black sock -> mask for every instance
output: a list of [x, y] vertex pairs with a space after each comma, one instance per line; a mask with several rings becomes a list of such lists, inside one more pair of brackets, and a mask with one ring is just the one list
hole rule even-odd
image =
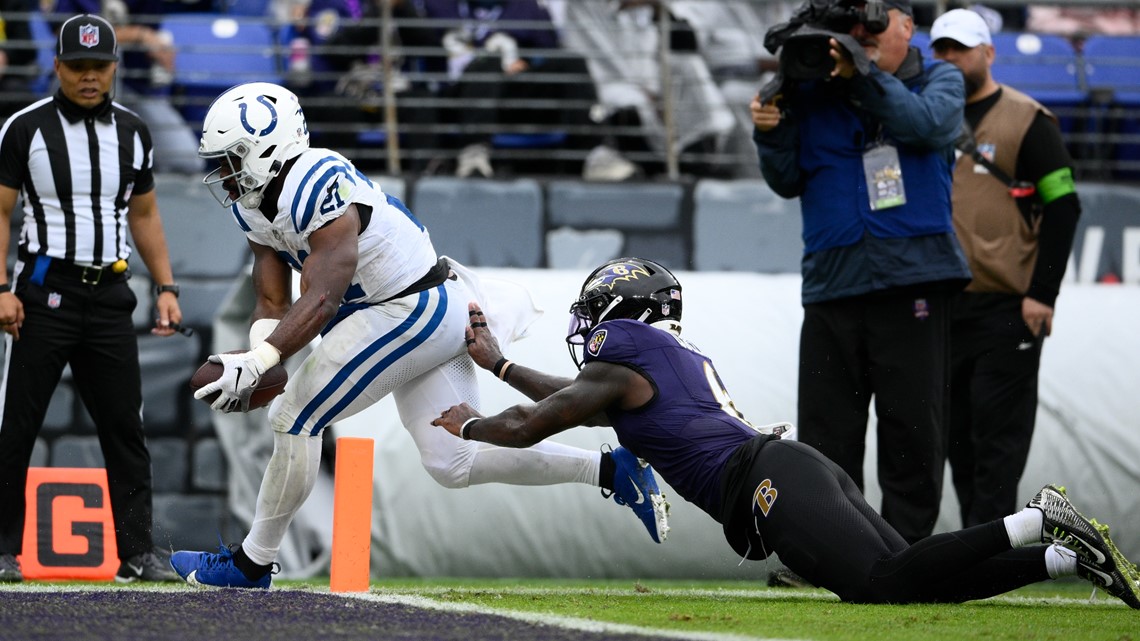
[[616, 466], [611, 452], [602, 452], [599, 473], [599, 486], [603, 489], [611, 492], [614, 491], [614, 481]]
[[272, 571], [272, 563], [267, 565], [259, 565], [252, 561], [246, 554], [240, 545], [233, 554], [234, 564], [242, 573], [245, 577], [251, 581], [257, 581]]

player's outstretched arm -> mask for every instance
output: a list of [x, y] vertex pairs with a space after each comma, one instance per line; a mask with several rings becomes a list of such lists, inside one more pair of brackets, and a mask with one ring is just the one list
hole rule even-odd
[[541, 401], [558, 391], [570, 386], [575, 379], [552, 375], [524, 367], [505, 358], [496, 339], [489, 330], [486, 317], [478, 305], [473, 302], [469, 304], [469, 325], [466, 331], [467, 352], [478, 366], [493, 373], [502, 380], [534, 401]]
[[[627, 409], [640, 406], [652, 399], [653, 391], [647, 380], [632, 370], [624, 366], [600, 362], [593, 362], [584, 367], [577, 378], [567, 387], [534, 404], [519, 404], [493, 416], [482, 417], [467, 404], [457, 405], [444, 411], [432, 424], [443, 427], [453, 434], [461, 437], [508, 447], [528, 447], [548, 437], [575, 426], [590, 424], [604, 414], [604, 409], [616, 405]], [[519, 371], [521, 377], [534, 370]]]

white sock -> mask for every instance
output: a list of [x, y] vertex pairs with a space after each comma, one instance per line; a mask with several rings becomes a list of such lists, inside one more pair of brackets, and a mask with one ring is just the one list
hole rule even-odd
[[259, 490], [253, 524], [241, 547], [250, 559], [260, 565], [268, 565], [275, 560], [291, 520], [309, 495], [315, 484], [321, 459], [321, 438], [286, 434], [274, 431], [274, 448]]
[[1076, 553], [1058, 544], [1055, 544], [1048, 547], [1045, 552], [1045, 562], [1047, 572], [1051, 579], [1056, 579], [1068, 576], [1074, 576], [1077, 572], [1077, 558]]
[[484, 444], [480, 446], [472, 463], [469, 474], [469, 484], [500, 483], [537, 486], [564, 483], [581, 483], [599, 486], [601, 453], [551, 442], [541, 442], [526, 449], [505, 448]]
[[1020, 511], [1003, 519], [1004, 523], [1011, 545], [1015, 548], [1042, 543], [1043, 512], [1036, 508], [1025, 508]]

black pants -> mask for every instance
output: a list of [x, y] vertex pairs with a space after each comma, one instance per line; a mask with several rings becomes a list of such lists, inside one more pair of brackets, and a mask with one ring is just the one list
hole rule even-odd
[[886, 294], [876, 294], [805, 305], [800, 344], [798, 415], [800, 439], [843, 467], [862, 492], [865, 445], [870, 402], [873, 395], [877, 417], [878, 478], [883, 494], [881, 514], [908, 542], [916, 541], [931, 534], [941, 503], [948, 401], [950, 294], [934, 285], [927, 291], [912, 289]]
[[1038, 375], [1043, 339], [1034, 337], [1024, 322], [1021, 311], [1022, 297], [1015, 295], [962, 293], [955, 302], [952, 329], [951, 389], [951, 417], [948, 452], [953, 481], [960, 505], [963, 524], [967, 526], [985, 522], [1014, 512], [1020, 507], [1017, 492], [1027, 459], [1035, 426], [1038, 395]]
[[[1045, 545], [1012, 549], [1002, 521], [998, 520], [959, 531], [931, 536], [910, 545], [869, 506], [851, 478], [843, 469], [811, 447], [801, 443], [777, 440], [766, 443], [737, 471], [726, 465], [726, 473], [736, 487], [728, 495], [738, 497], [729, 519], [730, 527], [748, 527], [758, 532], [767, 553], [775, 552], [786, 566], [815, 585], [829, 589], [845, 601], [869, 603], [959, 602], [993, 596], [1048, 578], [1044, 560]], [[764, 497], [765, 509], [755, 509], [754, 496]]]
[[42, 286], [28, 282], [26, 271], [17, 282], [17, 294], [24, 305], [25, 317], [19, 340], [10, 343], [11, 353], [5, 377], [7, 385], [0, 428], [0, 546], [0, 553], [21, 554], [27, 472], [34, 444], [65, 365], [70, 364], [78, 394], [95, 423], [105, 461], [119, 557], [124, 559], [152, 549], [152, 470], [141, 419], [141, 388], [137, 341], [131, 316], [138, 301], [125, 280], [93, 286], [85, 285], [72, 278], [53, 275], [50, 270]]

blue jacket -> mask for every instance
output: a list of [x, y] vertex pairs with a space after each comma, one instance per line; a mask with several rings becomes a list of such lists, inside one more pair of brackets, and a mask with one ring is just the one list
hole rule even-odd
[[[896, 287], [943, 281], [965, 284], [971, 274], [953, 231], [950, 195], [954, 157], [954, 142], [962, 122], [965, 90], [959, 69], [940, 61], [924, 66], [917, 49], [912, 49], [895, 77], [872, 66], [870, 74], [845, 81], [801, 83], [795, 90], [781, 125], [768, 132], [754, 132], [762, 173], [773, 191], [786, 198], [800, 197], [803, 220], [803, 303], [812, 303], [870, 293]], [[863, 152], [881, 142], [897, 148], [907, 203], [876, 211], [871, 209], [863, 166]]]

